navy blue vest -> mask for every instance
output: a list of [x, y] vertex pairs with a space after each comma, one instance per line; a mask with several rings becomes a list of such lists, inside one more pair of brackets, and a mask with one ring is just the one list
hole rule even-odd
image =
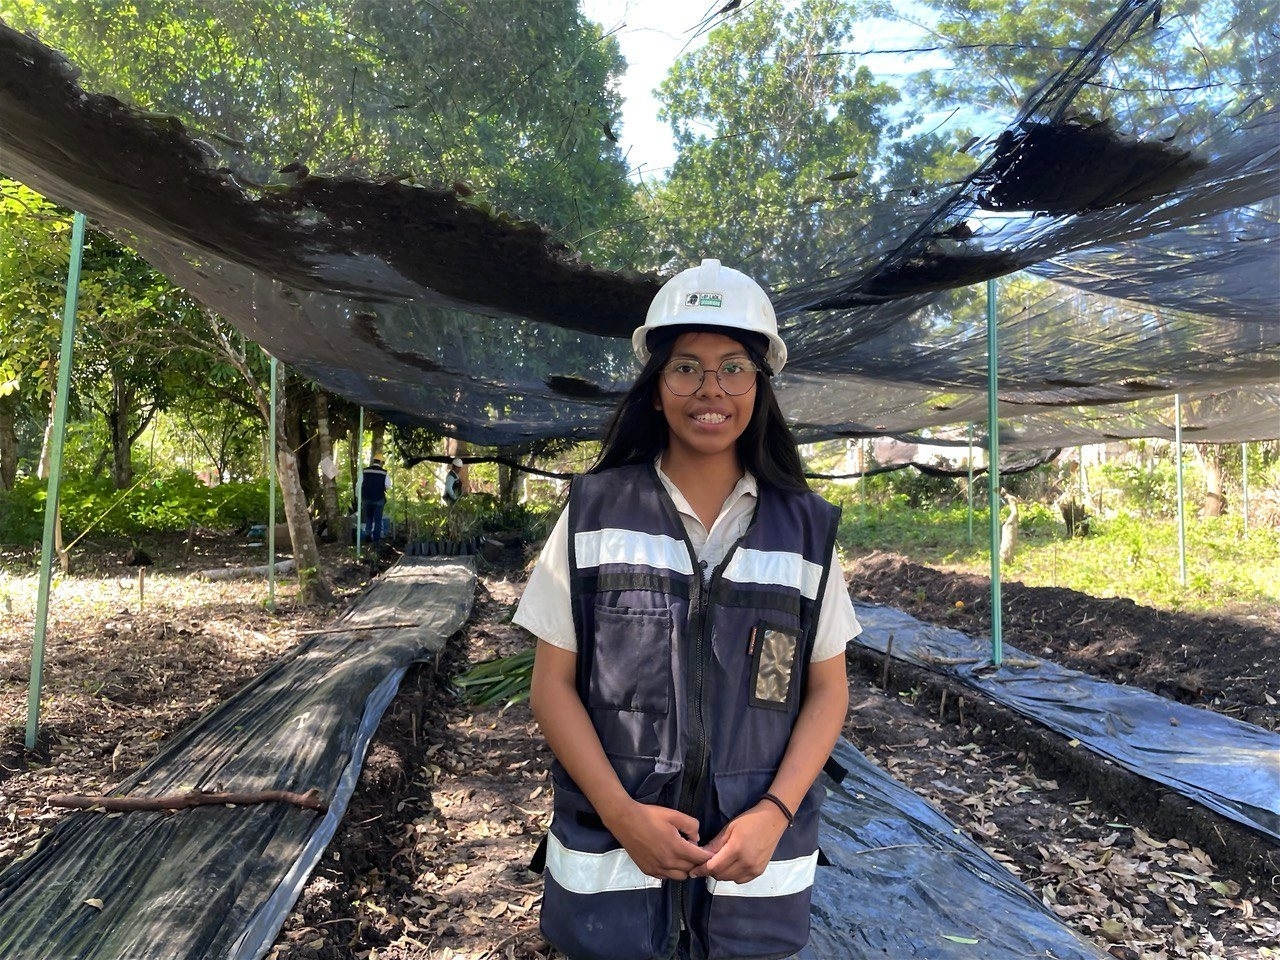
[[361, 499], [365, 502], [386, 500], [386, 485], [387, 471], [381, 467], [371, 465], [364, 468], [361, 480]]
[[[579, 644], [577, 687], [607, 754], [626, 791], [637, 800], [676, 808], [697, 818], [703, 840], [712, 838], [733, 818], [758, 803], [777, 771], [797, 716], [838, 520], [838, 510], [814, 494], [783, 492], [762, 486], [750, 526], [705, 584], [682, 524], [651, 463], [575, 479], [568, 508], [572, 611]], [[795, 814], [763, 876], [744, 885], [703, 879], [675, 882], [646, 877], [606, 829], [562, 767], [554, 764], [554, 815], [549, 842], [541, 928], [550, 941], [575, 960], [659, 960], [673, 956], [683, 929], [694, 958], [784, 958], [801, 949], [808, 940], [810, 895], [817, 857], [818, 811], [824, 790], [816, 783]]]

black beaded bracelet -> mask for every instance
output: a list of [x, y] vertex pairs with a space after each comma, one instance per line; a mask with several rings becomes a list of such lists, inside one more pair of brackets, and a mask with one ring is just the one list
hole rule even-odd
[[794, 815], [786, 805], [776, 796], [770, 792], [766, 791], [761, 798], [774, 804], [782, 813], [787, 820], [788, 826], [792, 825], [794, 819]]

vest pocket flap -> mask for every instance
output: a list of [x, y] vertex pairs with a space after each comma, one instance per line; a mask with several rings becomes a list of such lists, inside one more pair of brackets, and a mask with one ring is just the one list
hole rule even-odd
[[609, 759], [624, 788], [631, 797], [639, 802], [667, 806], [675, 806], [677, 788], [677, 780], [683, 768], [678, 764], [672, 764], [649, 757], [627, 757], [610, 754]]
[[726, 822], [734, 818], [757, 804], [772, 783], [773, 775], [771, 771], [754, 771], [745, 773], [727, 774], [717, 774], [714, 781], [716, 801], [719, 812]]

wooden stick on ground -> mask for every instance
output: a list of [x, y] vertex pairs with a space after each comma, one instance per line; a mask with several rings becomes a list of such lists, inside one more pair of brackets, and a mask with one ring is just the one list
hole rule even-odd
[[892, 660], [892, 653], [894, 637], [891, 632], [888, 637], [883, 659], [883, 665], [881, 679], [882, 690], [887, 691]]
[[152, 797], [55, 795], [48, 797], [48, 803], [53, 806], [81, 809], [102, 809], [108, 811], [147, 811], [184, 809], [204, 805], [250, 805], [271, 802], [283, 802], [322, 812], [328, 811], [328, 806], [319, 789], [313, 788], [302, 794], [280, 790], [266, 790], [246, 792], [223, 792], [192, 790], [181, 793]]

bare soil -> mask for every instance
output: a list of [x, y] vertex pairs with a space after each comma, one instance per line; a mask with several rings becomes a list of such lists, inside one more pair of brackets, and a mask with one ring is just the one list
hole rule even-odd
[[[854, 651], [849, 654], [851, 704], [845, 735], [869, 756], [938, 807], [1028, 885], [1066, 922], [1118, 958], [1280, 957], [1280, 851], [1257, 834], [1134, 776], [936, 676], [895, 663], [886, 676], [882, 657]], [[348, 814], [269, 954], [276, 960], [548, 959], [554, 954], [536, 931], [541, 884], [525, 867], [549, 818], [548, 754], [524, 705], [478, 709], [462, 702], [449, 679], [472, 663], [528, 648], [529, 637], [508, 622], [520, 595], [529, 551], [514, 546], [498, 565], [484, 563], [473, 620], [450, 641], [441, 663], [412, 670], [378, 730]], [[337, 609], [299, 608], [284, 587], [274, 614], [264, 610], [262, 583], [203, 584], [188, 575], [192, 567], [254, 557], [245, 545], [210, 535], [194, 548], [180, 539], [148, 545], [155, 561], [140, 610], [134, 569], [123, 566], [124, 545], [103, 544], [57, 592], [59, 611], [50, 627], [41, 744], [30, 754], [22, 746], [33, 593], [30, 553], [0, 555], [0, 602], [12, 612], [0, 628], [0, 868], [28, 851], [64, 812], [47, 806], [50, 793], [100, 793], [150, 759], [175, 732], [289, 649], [298, 632], [330, 619]], [[1209, 617], [1163, 612], [1061, 590], [1004, 585], [1005, 643], [1118, 682], [1135, 684], [1273, 729], [1280, 725], [1280, 610], [1258, 608]], [[987, 580], [922, 567], [900, 557], [872, 554], [845, 570], [853, 595], [981, 636], [988, 631]], [[344, 549], [328, 548], [343, 604], [395, 555], [351, 563]]]

